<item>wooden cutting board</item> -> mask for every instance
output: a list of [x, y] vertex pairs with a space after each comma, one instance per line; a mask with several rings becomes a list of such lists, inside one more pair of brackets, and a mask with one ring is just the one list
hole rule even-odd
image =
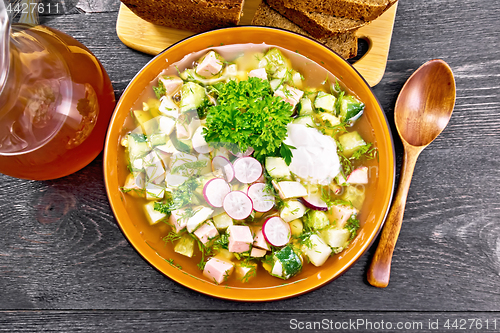
[[[125, 5], [121, 4], [118, 15], [116, 28], [118, 36], [123, 43], [129, 47], [148, 54], [155, 55], [159, 53], [172, 44], [193, 34], [192, 32], [159, 26], [148, 22], [142, 19], [129, 10]], [[366, 40], [369, 44], [368, 52], [353, 65], [365, 79], [371, 87], [379, 83], [383, 76], [385, 71], [390, 45], [397, 6], [397, 2], [386, 12], [378, 18], [369, 24], [359, 29], [357, 32], [358, 37]], [[241, 25], [249, 25], [256, 10], [262, 0], [245, 0], [244, 14], [240, 22]]]

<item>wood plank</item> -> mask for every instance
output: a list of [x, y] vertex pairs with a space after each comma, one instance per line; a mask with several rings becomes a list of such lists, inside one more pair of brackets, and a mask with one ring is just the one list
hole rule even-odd
[[369, 45], [367, 52], [357, 61], [352, 66], [358, 70], [368, 83], [372, 87], [376, 85], [381, 81], [384, 74], [389, 53], [393, 30], [393, 27], [397, 9], [398, 3], [397, 1], [393, 6], [378, 18], [369, 24], [359, 29], [356, 34], [360, 38], [367, 40]]
[[232, 332], [236, 331], [251, 332], [281, 332], [293, 330], [307, 331], [364, 332], [380, 331], [385, 332], [429, 332], [433, 331], [468, 332], [498, 331], [500, 324], [500, 312], [479, 312], [473, 313], [451, 312], [384, 312], [376, 311], [367, 313], [355, 311], [316, 312], [282, 311], [255, 311], [249, 312], [229, 311], [225, 312], [211, 311], [190, 311], [186, 317], [186, 313], [170, 311], [47, 311], [42, 312], [28, 311], [10, 311], [0, 312], [0, 331], [11, 332], [57, 331], [68, 332], [151, 332], [160, 330], [171, 332]]

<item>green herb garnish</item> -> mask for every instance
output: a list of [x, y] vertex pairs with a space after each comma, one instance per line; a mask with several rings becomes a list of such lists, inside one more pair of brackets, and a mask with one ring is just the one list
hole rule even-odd
[[133, 133], [134, 132], [128, 134], [133, 138], [135, 142], [147, 142], [147, 136], [145, 134]]
[[354, 239], [356, 237], [358, 229], [360, 228], [360, 221], [353, 215], [352, 215], [347, 222], [344, 228], [348, 230], [351, 234], [350, 240]]
[[163, 84], [162, 81], [158, 81], [158, 86], [153, 86], [153, 90], [155, 94], [157, 99], [159, 99], [164, 96], [166, 95], [166, 89]]
[[347, 158], [343, 153], [343, 148], [337, 140], [337, 151], [339, 158], [342, 170], [344, 176], [348, 175], [354, 170], [355, 166], [355, 161], [363, 159], [365, 160], [369, 160], [377, 158], [377, 148], [373, 147], [373, 143], [368, 143], [360, 147], [353, 153], [351, 157]]
[[[191, 205], [192, 198], [196, 189], [200, 184], [198, 179], [194, 177], [189, 177], [185, 182], [180, 185], [172, 192], [172, 196], [170, 200], [166, 203], [160, 202], [154, 202], [154, 210], [165, 214], [170, 215], [172, 211]], [[192, 214], [190, 217], [195, 214], [190, 210], [186, 210], [185, 214]]]
[[235, 144], [240, 151], [246, 151], [250, 146], [255, 150], [254, 157], [263, 163], [264, 156], [280, 156], [283, 152], [290, 160], [290, 151], [289, 146], [281, 149], [283, 141], [287, 134], [287, 125], [292, 119], [292, 106], [288, 103], [273, 95], [269, 82], [256, 78], [250, 78], [249, 80], [240, 82], [232, 81], [219, 86], [218, 105], [210, 107], [206, 120], [206, 128], [204, 132], [206, 141], [217, 147], [223, 146], [234, 148]]

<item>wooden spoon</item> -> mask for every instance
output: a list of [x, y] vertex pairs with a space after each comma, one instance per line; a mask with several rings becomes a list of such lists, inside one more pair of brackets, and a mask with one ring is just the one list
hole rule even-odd
[[403, 87], [396, 102], [395, 109], [395, 124], [404, 146], [404, 154], [399, 186], [387, 218], [375, 253], [368, 271], [368, 280], [371, 285], [382, 288], [387, 286], [389, 282], [391, 262], [393, 253], [401, 227], [408, 193], [415, 164], [420, 153], [425, 148], [438, 136], [447, 125], [454, 108], [456, 93], [455, 82], [451, 68], [443, 60], [435, 59], [426, 63], [413, 73]]

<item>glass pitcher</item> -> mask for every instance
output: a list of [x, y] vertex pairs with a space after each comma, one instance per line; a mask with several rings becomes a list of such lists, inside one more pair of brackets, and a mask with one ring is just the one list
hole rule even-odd
[[10, 24], [4, 0], [0, 0], [0, 173], [19, 178], [38, 180], [54, 179], [74, 173], [90, 163], [102, 150], [109, 120], [115, 105], [114, 91], [109, 78], [100, 62], [86, 47], [68, 35], [50, 28], [38, 25]]

